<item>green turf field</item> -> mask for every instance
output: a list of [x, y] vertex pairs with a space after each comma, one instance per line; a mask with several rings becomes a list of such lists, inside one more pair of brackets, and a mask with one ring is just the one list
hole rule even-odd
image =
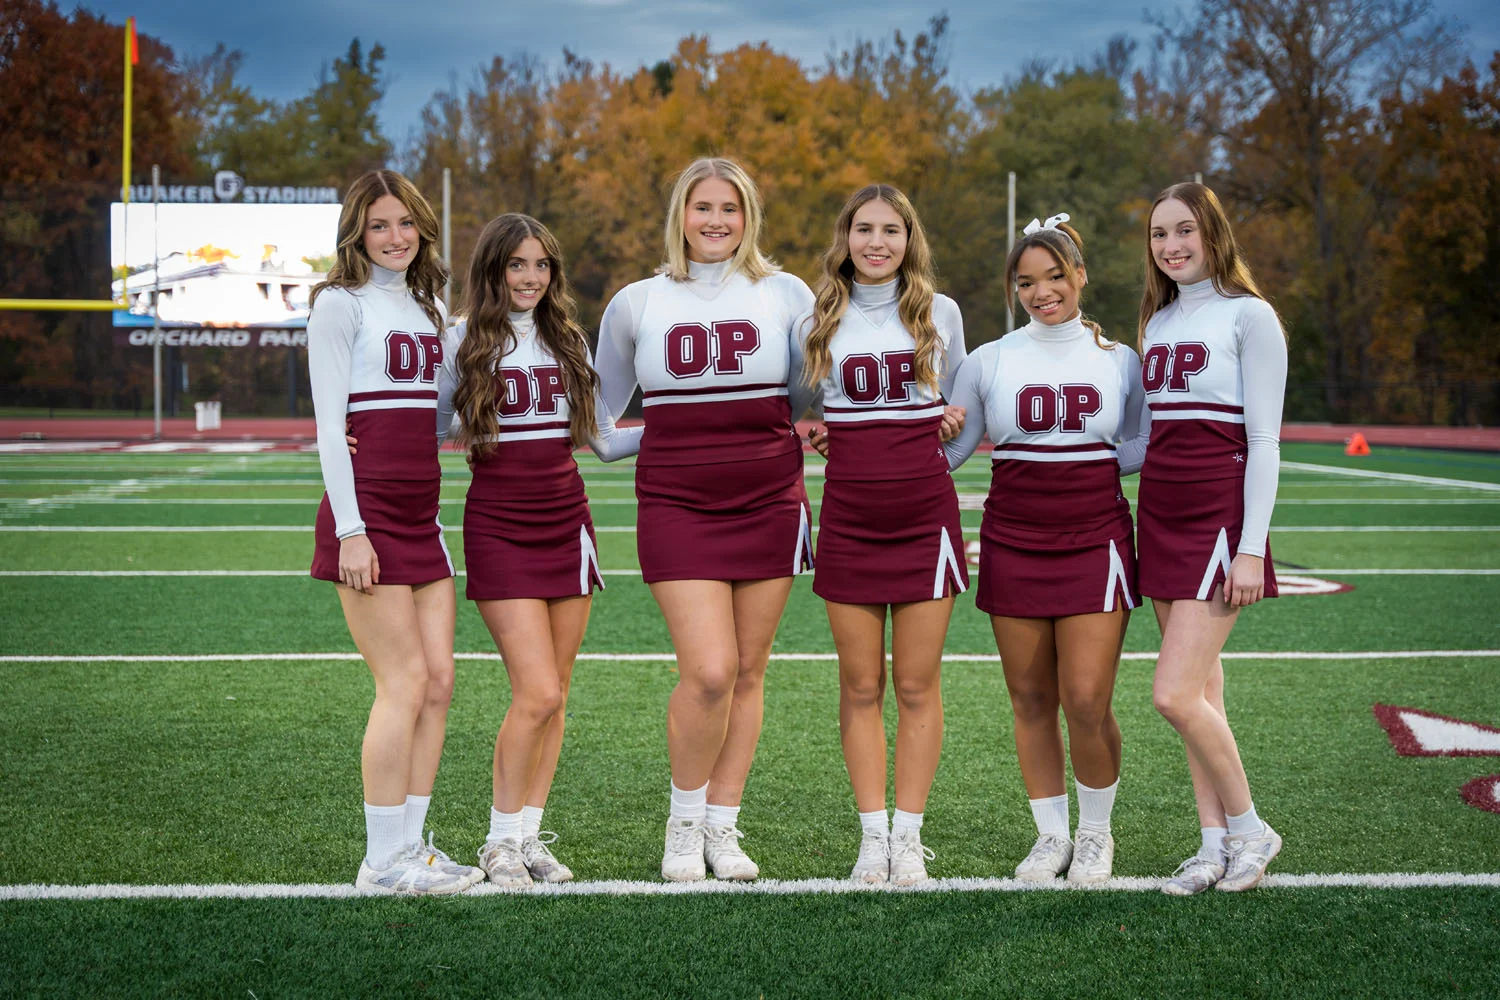
[[[1398, 757], [1371, 710], [1382, 702], [1500, 727], [1500, 456], [1387, 449], [1353, 460], [1332, 446], [1287, 445], [1272, 538], [1280, 573], [1350, 584], [1350, 592], [1280, 598], [1247, 611], [1229, 642], [1228, 703], [1259, 809], [1287, 838], [1273, 872], [1302, 877], [1244, 895], [1171, 900], [1132, 880], [1165, 876], [1198, 842], [1181, 743], [1150, 706], [1154, 618], [1144, 609], [1131, 622], [1116, 700], [1126, 754], [1115, 820], [1117, 891], [1013, 891], [959, 881], [1008, 876], [1034, 837], [1012, 743], [1008, 703], [986, 617], [961, 596], [947, 644], [945, 750], [922, 832], [944, 891], [829, 892], [852, 864], [859, 833], [838, 744], [836, 668], [821, 604], [800, 579], [782, 624], [767, 684], [766, 727], [741, 816], [746, 848], [784, 892], [588, 894], [656, 880], [666, 802], [665, 702], [675, 680], [665, 628], [635, 569], [632, 469], [583, 459], [609, 590], [598, 596], [568, 708], [569, 730], [545, 823], [584, 891], [424, 900], [329, 898], [100, 898], [102, 887], [217, 886], [224, 893], [339, 895], [364, 848], [357, 750], [372, 687], [346, 633], [331, 586], [306, 579], [320, 479], [315, 455], [0, 454], [0, 733], [0, 995], [81, 995], [912, 996], [1403, 996], [1500, 994], [1500, 816], [1465, 804], [1459, 786], [1500, 770], [1500, 757]], [[492, 740], [509, 695], [502, 665], [481, 655], [462, 658], [430, 824], [454, 857], [470, 856], [486, 833]], [[989, 469], [978, 457], [957, 474], [967, 529], [977, 529]], [[1489, 874], [1488, 884], [1383, 889], [1374, 875]], [[444, 522], [460, 525], [467, 474], [460, 456], [445, 455]], [[477, 613], [461, 600], [456, 645], [462, 654], [494, 654]], [[822, 479], [810, 463], [807, 486], [816, 504]], [[462, 533], [448, 539], [461, 568]]]

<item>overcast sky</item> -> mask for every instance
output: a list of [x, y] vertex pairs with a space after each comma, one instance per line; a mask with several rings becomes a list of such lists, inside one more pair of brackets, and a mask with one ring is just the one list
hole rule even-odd
[[[1143, 11], [1176, 9], [1172, 1], [1053, 0], [1049, 3], [1006, 3], [989, 0], [935, 0], [929, 5], [890, 0], [868, 0], [861, 4], [816, 3], [805, 0], [546, 0], [518, 3], [513, 0], [318, 0], [183, 4], [176, 0], [94, 0], [81, 5], [119, 21], [135, 15], [140, 30], [164, 40], [181, 56], [206, 54], [221, 42], [244, 53], [242, 78], [259, 96], [286, 99], [304, 95], [317, 81], [320, 69], [345, 51], [351, 38], [384, 45], [391, 84], [380, 114], [387, 135], [403, 147], [423, 105], [456, 74], [461, 89], [495, 54], [508, 58], [527, 52], [555, 66], [566, 48], [595, 63], [627, 70], [668, 57], [684, 34], [707, 34], [715, 51], [762, 40], [809, 66], [820, 67], [828, 51], [845, 47], [857, 38], [885, 39], [898, 29], [909, 37], [923, 29], [932, 14], [945, 9], [951, 20], [948, 48], [951, 79], [966, 92], [1000, 83], [1033, 57], [1067, 63], [1090, 58], [1113, 34], [1127, 33], [1146, 46], [1151, 36]], [[1434, 0], [1434, 13], [1462, 24], [1471, 59], [1483, 67], [1500, 44], [1500, 4], [1493, 0]]]

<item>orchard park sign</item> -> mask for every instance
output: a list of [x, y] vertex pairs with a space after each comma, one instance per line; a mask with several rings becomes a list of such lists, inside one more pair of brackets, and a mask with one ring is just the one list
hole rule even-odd
[[[341, 201], [337, 187], [305, 186], [262, 186], [250, 184], [238, 173], [226, 169], [216, 172], [213, 185], [195, 184], [164, 184], [160, 186], [160, 202], [167, 203], [218, 204], [223, 203], [271, 204], [336, 204]], [[130, 186], [131, 201], [142, 203], [153, 202], [153, 187], [147, 184]]]

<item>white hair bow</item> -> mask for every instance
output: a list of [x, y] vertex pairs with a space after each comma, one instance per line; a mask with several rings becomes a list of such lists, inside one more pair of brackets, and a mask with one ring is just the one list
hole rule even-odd
[[1023, 228], [1023, 235], [1029, 236], [1044, 230], [1057, 230], [1059, 223], [1071, 221], [1068, 213], [1060, 213], [1047, 219], [1044, 223], [1035, 218]]

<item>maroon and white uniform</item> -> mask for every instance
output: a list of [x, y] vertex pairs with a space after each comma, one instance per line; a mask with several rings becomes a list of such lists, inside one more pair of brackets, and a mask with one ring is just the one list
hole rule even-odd
[[995, 616], [1048, 618], [1130, 609], [1138, 604], [1130, 507], [1121, 490], [1117, 443], [1136, 436], [1144, 407], [1138, 356], [1125, 346], [1100, 347], [1091, 331], [1077, 318], [1055, 326], [1034, 322], [974, 351], [959, 373], [950, 402], [969, 411], [963, 433], [944, 447], [954, 469], [971, 455], [986, 432], [993, 442], [992, 481], [983, 516], [977, 607]]
[[[467, 580], [466, 595], [470, 600], [548, 599], [591, 594], [595, 586], [603, 588], [593, 526], [583, 481], [574, 458], [570, 430], [571, 409], [562, 368], [538, 336], [533, 311], [508, 314], [517, 341], [494, 365], [500, 423], [493, 452], [474, 466], [464, 512], [464, 546]], [[437, 422], [439, 443], [445, 437], [453, 418], [453, 395], [459, 383], [457, 354], [468, 327], [462, 322], [447, 335], [439, 383]], [[590, 439], [591, 448], [606, 462], [636, 454], [642, 430], [616, 428], [601, 399], [596, 399], [597, 435]]]
[[1222, 295], [1208, 280], [1179, 287], [1179, 297], [1151, 318], [1144, 333], [1141, 377], [1150, 411], [1141, 436], [1150, 438], [1142, 467], [1138, 507], [1141, 592], [1154, 598], [1208, 600], [1227, 574], [1233, 557], [1240, 552], [1264, 557], [1265, 597], [1278, 596], [1268, 536], [1279, 473], [1279, 437], [1287, 369], [1287, 345], [1275, 310], [1259, 297]]
[[[326, 492], [316, 518], [312, 577], [337, 582], [340, 540], [365, 533], [377, 555], [380, 585], [427, 583], [454, 575], [439, 519], [440, 468], [432, 434], [443, 345], [440, 333], [407, 288], [404, 274], [372, 265], [371, 281], [357, 289], [325, 288], [319, 295], [308, 321], [309, 366], [320, 461]], [[359, 442], [357, 454], [350, 456], [345, 438], [346, 425]]]
[[[915, 340], [899, 316], [900, 280], [877, 285], [853, 284], [849, 306], [829, 342], [832, 370], [819, 384], [813, 405], [829, 426], [831, 443], [820, 512], [814, 592], [829, 601], [853, 604], [893, 604], [938, 599], [967, 590], [968, 579], [957, 497], [939, 436], [945, 396], [966, 356], [961, 313], [951, 297], [936, 295], [931, 312], [939, 336], [933, 361], [940, 383], [932, 387], [917, 384]], [[810, 313], [799, 325], [798, 350], [802, 349], [814, 322]]]
[[622, 412], [638, 384], [643, 392], [644, 433], [637, 462], [638, 555], [646, 583], [678, 579], [751, 580], [792, 576], [811, 565], [810, 513], [802, 479], [803, 453], [792, 423], [788, 384], [802, 378], [790, 365], [794, 321], [812, 306], [812, 294], [802, 280], [783, 272], [752, 282], [723, 264], [691, 264], [691, 279], [677, 282], [662, 274], [627, 286], [612, 298], [601, 323], [597, 363], [603, 396], [612, 415]]

